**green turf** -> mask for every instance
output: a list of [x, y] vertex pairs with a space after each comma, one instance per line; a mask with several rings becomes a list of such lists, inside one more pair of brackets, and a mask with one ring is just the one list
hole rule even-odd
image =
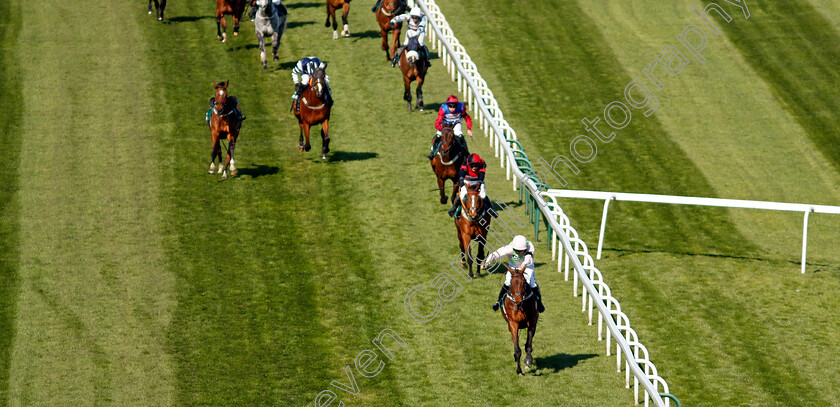
[[18, 282], [18, 271], [20, 266], [18, 249], [19, 239], [18, 217], [21, 210], [15, 199], [18, 188], [18, 174], [20, 151], [20, 125], [22, 114], [20, 102], [22, 94], [18, 75], [19, 69], [16, 65], [16, 43], [21, 20], [17, 5], [3, 2], [0, 6], [0, 96], [0, 124], [0, 145], [4, 146], [4, 155], [5, 169], [0, 174], [0, 182], [3, 186], [0, 190], [0, 405], [8, 405], [8, 375], [15, 330], [16, 299]]

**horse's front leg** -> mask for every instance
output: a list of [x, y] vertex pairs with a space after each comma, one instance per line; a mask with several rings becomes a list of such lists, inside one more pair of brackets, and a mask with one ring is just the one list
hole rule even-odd
[[299, 152], [303, 152], [304, 148], [304, 123], [301, 121], [299, 121], [300, 132], [299, 141]]
[[219, 159], [220, 166], [222, 161], [221, 158], [221, 149], [220, 144], [218, 138], [214, 137], [212, 141], [211, 152], [211, 161], [208, 173], [211, 174], [215, 173], [216, 168], [215, 165], [215, 160], [218, 155]]
[[[273, 58], [274, 62], [279, 60], [278, 51], [279, 53], [279, 48], [280, 34], [276, 30], [272, 36], [272, 48]], [[278, 28], [282, 30], [282, 27]]]
[[388, 33], [385, 29], [381, 29], [380, 31], [382, 39], [381, 45], [381, 49], [385, 51], [386, 51], [386, 58], [389, 62], [391, 58], [390, 56], [387, 37], [388, 37]]
[[265, 38], [263, 33], [259, 29], [255, 30], [259, 46], [260, 54], [260, 61], [263, 69], [267, 69], [266, 55], [265, 44]]
[[[529, 324], [527, 331], [527, 338], [525, 348], [526, 356], [525, 361], [526, 369], [528, 369], [533, 365], [532, 348], [532, 341], [535, 333], [536, 327], [536, 319], [534, 319], [533, 323]], [[536, 312], [536, 309], [533, 311]]]
[[[521, 354], [521, 350], [519, 345], [518, 328], [515, 322], [509, 322], [509, 329], [511, 333], [514, 346], [514, 357], [516, 362], [517, 368], [517, 375], [523, 375], [520, 362]], [[501, 305], [504, 306], [504, 304]]]
[[217, 23], [217, 38], [222, 42], [226, 42], [226, 21], [222, 13], [217, 11], [216, 21]]
[[343, 12], [342, 16], [343, 26], [342, 35], [349, 38], [350, 34], [348, 21], [348, 17], [350, 9], [350, 3], [346, 1], [343, 5]]
[[411, 102], [412, 102], [412, 98], [410, 90], [410, 85], [411, 81], [408, 75], [404, 74], [403, 73], [404, 81], [404, 100], [407, 101], [409, 111], [412, 111], [412, 107]]
[[241, 11], [239, 14], [235, 13], [233, 14], [234, 24], [234, 36], [238, 36], [239, 35], [240, 21], [242, 13]]
[[330, 150], [329, 148], [330, 138], [329, 134], [328, 125], [329, 120], [327, 118], [322, 124], [321, 132], [322, 140], [322, 152], [321, 159], [327, 159], [327, 154]]
[[166, 5], [166, 0], [160, 0], [160, 4], [159, 15], [158, 20], [163, 21], [164, 17], [164, 12]]
[[399, 40], [401, 32], [401, 27], [398, 27], [392, 30], [393, 34], [391, 51], [391, 55], [396, 56], [397, 49], [399, 45]]
[[418, 74], [417, 79], [417, 86], [416, 90], [417, 98], [417, 106], [418, 110], [423, 111], [424, 109], [422, 86], [424, 82], [424, 76]]
[[231, 176], [237, 176], [238, 172], [235, 166], [235, 157], [234, 150], [235, 152], [236, 141], [238, 137], [238, 133], [237, 135], [228, 135], [228, 153], [226, 159], [226, 165], [230, 170]]
[[478, 265], [476, 270], [479, 275], [481, 270], [480, 265], [484, 263], [485, 257], [485, 245], [486, 239], [485, 235], [478, 234], [480, 235], [475, 240], [478, 244], [478, 254], [476, 258], [476, 262]]
[[[437, 182], [439, 186], [440, 199], [440, 203], [442, 204], [446, 204], [447, 202], [447, 198], [445, 192], [445, 185], [446, 179], [442, 177], [438, 176], [437, 178]], [[433, 170], [434, 168], [434, 164], [432, 164]]]
[[148, 14], [152, 14], [152, 4], [153, 0], [149, 0], [148, 3]]
[[304, 135], [305, 143], [303, 146], [303, 150], [307, 152], [310, 151], [311, 147], [310, 142], [310, 125], [306, 123], [303, 123], [302, 126]]

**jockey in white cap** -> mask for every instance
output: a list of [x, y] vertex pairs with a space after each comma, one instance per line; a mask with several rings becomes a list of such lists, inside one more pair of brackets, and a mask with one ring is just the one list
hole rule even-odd
[[[539, 287], [535, 279], [534, 268], [534, 245], [523, 236], [518, 234], [509, 245], [504, 246], [487, 256], [484, 263], [481, 268], [486, 269], [488, 265], [503, 256], [509, 256], [509, 267], [520, 269], [524, 267], [524, 278], [536, 297], [538, 312], [542, 313], [545, 309], [541, 299], [541, 295]], [[492, 307], [494, 311], [497, 311], [505, 294], [509, 290], [511, 279], [511, 275], [509, 271], [506, 274], [506, 280], [499, 293], [497, 301]]]
[[411, 8], [409, 13], [396, 16], [391, 19], [390, 24], [393, 25], [400, 22], [408, 20], [408, 26], [403, 44], [395, 53], [392, 63], [392, 67], [396, 65], [400, 55], [405, 47], [409, 45], [409, 40], [416, 37], [419, 44], [425, 54], [425, 59], [427, 62], [427, 66], [431, 66], [429, 59], [429, 54], [424, 42], [426, 33], [427, 19], [418, 6]]
[[[295, 92], [292, 97], [292, 99], [297, 100], [302, 92], [309, 84], [310, 75], [317, 69], [326, 69], [326, 64], [316, 57], [311, 56], [300, 59], [292, 70], [291, 76], [295, 85]], [[329, 76], [325, 74], [325, 80], [329, 91]]]

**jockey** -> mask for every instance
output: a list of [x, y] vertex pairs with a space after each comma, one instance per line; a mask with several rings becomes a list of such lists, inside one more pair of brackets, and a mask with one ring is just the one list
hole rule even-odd
[[[509, 266], [512, 268], [525, 268], [524, 273], [526, 284], [528, 284], [536, 297], [538, 312], [542, 313], [545, 309], [541, 299], [541, 295], [539, 287], [535, 279], [534, 264], [534, 245], [522, 235], [517, 235], [510, 244], [502, 247], [494, 252], [489, 254], [481, 268], [486, 269], [489, 264], [503, 256], [509, 256]], [[511, 280], [511, 275], [509, 271], [506, 274], [506, 280], [499, 293], [497, 302], [492, 307], [493, 311], [497, 311], [502, 303], [503, 297], [509, 289]]]
[[[309, 84], [310, 75], [318, 68], [325, 69], [327, 65], [316, 57], [310, 56], [299, 60], [293, 69], [291, 74], [295, 87], [295, 92], [292, 96], [292, 100], [297, 100], [303, 91]], [[329, 88], [329, 76], [325, 74], [325, 78], [327, 85], [329, 94], [331, 95], [331, 91]]]
[[410, 12], [406, 14], [402, 14], [394, 17], [389, 21], [391, 25], [408, 20], [408, 27], [403, 45], [396, 51], [392, 61], [392, 67], [395, 66], [402, 52], [408, 44], [410, 39], [416, 37], [421, 49], [424, 54], [424, 58], [428, 67], [432, 66], [429, 60], [429, 52], [425, 45], [424, 41], [426, 33], [427, 19], [418, 6], [411, 8]]
[[432, 144], [431, 151], [427, 158], [432, 159], [436, 153], [440, 142], [441, 132], [444, 126], [452, 128], [455, 136], [459, 138], [458, 142], [467, 150], [465, 141], [463, 136], [461, 123], [462, 119], [466, 122], [469, 136], [474, 137], [471, 130], [472, 124], [472, 120], [470, 116], [466, 111], [464, 104], [458, 101], [457, 96], [450, 95], [447, 99], [444, 105], [440, 107], [435, 124], [437, 131]]
[[[459, 180], [458, 184], [460, 188], [459, 193], [459, 199], [453, 202], [453, 205], [448, 212], [449, 216], [456, 218], [459, 216], [461, 205], [468, 192], [465, 183], [479, 183], [479, 197], [483, 200], [485, 208], [492, 209], [492, 203], [486, 195], [484, 181], [486, 169], [486, 162], [477, 154], [470, 154], [466, 160], [464, 160], [459, 172]], [[492, 217], [497, 217], [494, 211], [490, 211]]]
[[[273, 3], [277, 11], [279, 16], [283, 16], [288, 14], [287, 8], [282, 4], [282, 0], [272, 0], [272, 4]], [[252, 22], [255, 20], [258, 7], [256, 4], [256, 0], [251, 0], [250, 2], [251, 8], [248, 15]]]

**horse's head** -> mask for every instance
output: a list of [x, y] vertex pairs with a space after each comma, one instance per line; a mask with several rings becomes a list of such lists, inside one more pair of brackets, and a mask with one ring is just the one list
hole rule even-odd
[[229, 84], [229, 80], [225, 82], [214, 83], [215, 88], [214, 99], [214, 110], [216, 110], [217, 114], [223, 111], [226, 102], [227, 94], [227, 88]]
[[440, 145], [438, 150], [440, 153], [443, 161], [450, 161], [450, 151], [454, 145], [454, 133], [451, 127], [446, 126], [442, 128], [441, 133]]
[[397, 10], [403, 8], [403, 4], [401, 0], [384, 0], [382, 4], [382, 10], [386, 16], [390, 16], [395, 14]]
[[504, 264], [510, 274], [511, 274], [510, 287], [508, 291], [508, 296], [514, 304], [514, 309], [521, 309], [522, 303], [526, 297], [526, 282], [524, 276], [524, 267], [518, 269], [510, 267], [508, 264]]
[[262, 11], [264, 15], [269, 15], [273, 14], [273, 7], [269, 8], [269, 6], [273, 6], [271, 0], [255, 0], [255, 3], [260, 11]]
[[466, 181], [465, 186], [467, 190], [467, 193], [463, 201], [464, 208], [467, 214], [470, 219], [476, 219], [482, 211], [484, 202], [480, 195], [481, 182], [472, 182]]
[[327, 91], [326, 76], [324, 68], [317, 68], [310, 76], [309, 82], [309, 86], [316, 94], [319, 99], [322, 99], [326, 91]]

